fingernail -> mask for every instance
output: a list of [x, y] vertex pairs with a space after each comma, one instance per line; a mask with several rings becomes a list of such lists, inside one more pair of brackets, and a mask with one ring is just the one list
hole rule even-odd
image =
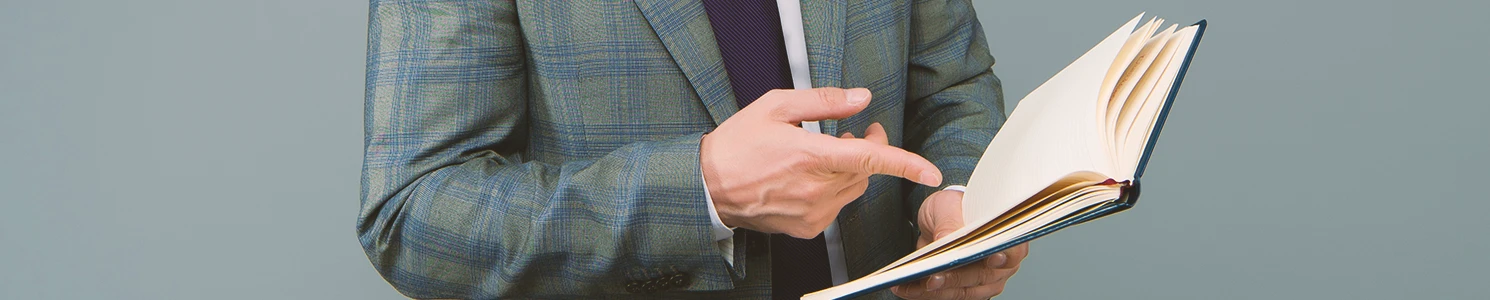
[[932, 291], [940, 289], [945, 283], [945, 275], [934, 275], [928, 279], [927, 286], [927, 291]]
[[846, 98], [848, 104], [854, 105], [858, 105], [863, 103], [869, 100], [870, 96], [870, 92], [866, 89], [861, 88], [845, 89], [844, 91]]
[[919, 181], [926, 185], [931, 186], [935, 186], [940, 184], [940, 179], [939, 175], [935, 172], [927, 170], [929, 171], [924, 171], [919, 175], [920, 179]]
[[995, 268], [1000, 268], [1004, 266], [1007, 262], [1007, 255], [1002, 252], [1000, 252], [991, 256], [988, 260], [989, 265]]

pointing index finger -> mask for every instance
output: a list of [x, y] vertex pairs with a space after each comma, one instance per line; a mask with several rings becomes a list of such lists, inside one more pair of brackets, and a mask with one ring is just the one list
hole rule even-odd
[[880, 144], [865, 140], [844, 140], [828, 138], [832, 139], [822, 150], [823, 164], [827, 169], [838, 172], [881, 174], [904, 178], [923, 185], [932, 186], [939, 186], [942, 179], [939, 169], [932, 163], [916, 154], [892, 146]]

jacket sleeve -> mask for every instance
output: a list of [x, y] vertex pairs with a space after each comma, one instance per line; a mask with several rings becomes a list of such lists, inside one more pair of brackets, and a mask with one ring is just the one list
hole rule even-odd
[[593, 160], [543, 163], [522, 157], [528, 143], [525, 47], [512, 0], [372, 1], [370, 9], [361, 208], [355, 225], [358, 237], [375, 269], [399, 291], [413, 298], [500, 298], [528, 296], [626, 293], [630, 282], [661, 278], [650, 285], [691, 290], [716, 290], [732, 288], [728, 267], [715, 244], [699, 171], [699, 134], [626, 144]]
[[[991, 70], [994, 60], [990, 53], [983, 31], [970, 2], [966, 0], [915, 1], [911, 10], [909, 65], [907, 69], [906, 149], [921, 155], [936, 165], [944, 173], [943, 185], [965, 185], [982, 154], [1006, 118], [1000, 81]], [[941, 188], [911, 184], [906, 199], [908, 219], [913, 220], [925, 198]]]

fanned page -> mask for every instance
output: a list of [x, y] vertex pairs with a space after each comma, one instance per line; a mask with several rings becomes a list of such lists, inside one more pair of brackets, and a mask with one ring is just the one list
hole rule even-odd
[[1190, 49], [1198, 30], [1198, 26], [1188, 26], [1171, 35], [1164, 36], [1168, 39], [1156, 59], [1148, 69], [1148, 73], [1139, 81], [1140, 92], [1135, 92], [1129, 97], [1114, 133], [1117, 137], [1123, 174], [1135, 174], [1153, 133], [1159, 115], [1163, 110], [1183, 63], [1188, 57]]
[[1069, 174], [1080, 171], [1089, 171], [1110, 175], [1117, 171], [1107, 146], [1102, 143], [1104, 133], [1100, 128], [1098, 113], [1093, 107], [1109, 69], [1142, 17], [1140, 14], [1119, 28], [1090, 50], [1023, 98], [985, 151], [969, 180], [964, 198], [964, 220], [972, 224], [987, 222], [1032, 196], [1039, 191]]
[[934, 271], [969, 262], [1015, 243], [1122, 209], [1112, 202], [1124, 198], [1125, 188], [1134, 178], [1171, 97], [1199, 34], [1200, 25], [1159, 29], [1164, 21], [1156, 17], [1138, 27], [1141, 13], [1025, 97], [989, 146], [970, 179], [964, 197], [964, 219], [968, 225], [864, 277], [807, 296], [803, 299], [837, 299], [926, 275]]

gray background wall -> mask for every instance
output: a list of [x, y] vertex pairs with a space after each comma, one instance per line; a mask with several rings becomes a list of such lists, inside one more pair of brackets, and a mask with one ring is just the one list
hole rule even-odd
[[[1209, 18], [1211, 26], [1145, 178], [1147, 188], [1138, 209], [1042, 239], [1002, 299], [1484, 299], [1490, 261], [1489, 200], [1481, 190], [1490, 179], [1490, 143], [1485, 92], [1490, 5], [1482, 1], [1051, 1], [977, 1], [1011, 104], [1131, 16], [1143, 10], [1179, 23]], [[366, 1], [101, 1], [0, 1], [0, 298], [227, 299], [400, 299], [370, 268], [351, 232], [358, 193]]]

